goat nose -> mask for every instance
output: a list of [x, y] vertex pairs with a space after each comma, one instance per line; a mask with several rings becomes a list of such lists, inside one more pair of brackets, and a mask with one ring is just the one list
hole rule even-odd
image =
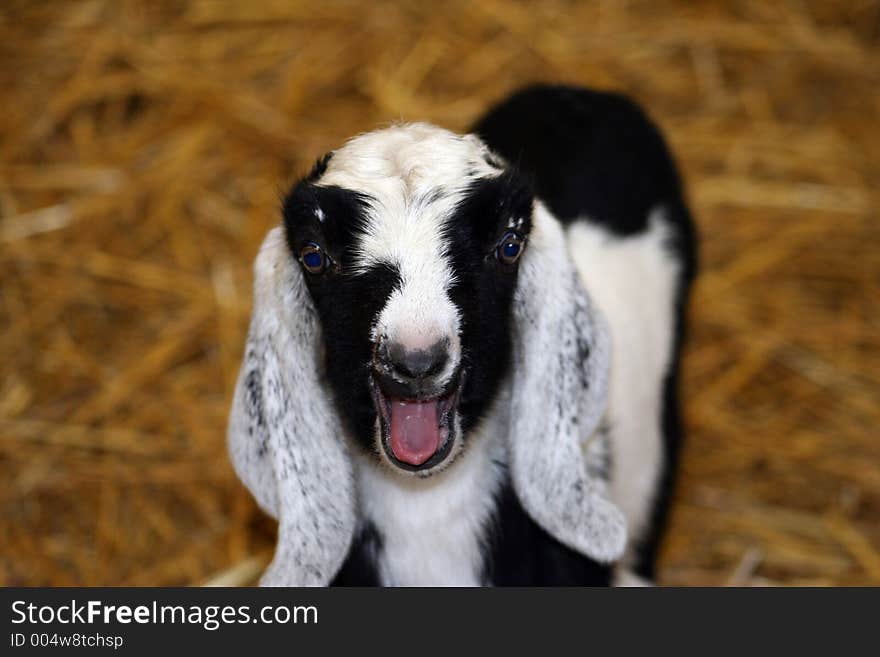
[[423, 379], [440, 373], [449, 360], [448, 341], [442, 340], [435, 343], [426, 349], [407, 349], [402, 343], [392, 342], [387, 349], [392, 369], [401, 376], [410, 379]]

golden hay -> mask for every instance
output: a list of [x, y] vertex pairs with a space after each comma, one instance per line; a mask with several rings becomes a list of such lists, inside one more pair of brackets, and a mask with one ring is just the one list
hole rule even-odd
[[880, 584], [880, 225], [877, 214], [880, 165], [880, 2], [543, 2], [351, 3], [121, 2], [96, 0], [73, 3], [5, 2], [0, 10], [0, 82], [4, 91], [0, 145], [0, 480], [0, 584], [183, 584], [251, 581], [271, 552], [274, 529], [234, 477], [224, 449], [225, 418], [247, 324], [252, 260], [262, 236], [278, 219], [278, 194], [319, 155], [354, 134], [396, 119], [429, 120], [463, 131], [490, 103], [531, 80], [565, 81], [625, 91], [643, 103], [664, 129], [681, 163], [702, 236], [702, 272], [693, 301], [684, 381], [689, 440], [659, 578], [666, 584]]

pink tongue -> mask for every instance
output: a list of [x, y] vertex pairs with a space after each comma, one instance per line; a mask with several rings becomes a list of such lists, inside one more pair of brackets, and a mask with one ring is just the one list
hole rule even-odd
[[438, 400], [420, 402], [392, 399], [391, 404], [390, 443], [391, 449], [398, 460], [413, 465], [420, 465], [429, 459], [438, 449], [440, 442], [440, 432], [438, 416]]

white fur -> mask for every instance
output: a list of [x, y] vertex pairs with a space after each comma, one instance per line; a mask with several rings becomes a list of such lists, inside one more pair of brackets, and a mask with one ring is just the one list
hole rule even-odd
[[479, 139], [472, 135], [460, 135], [427, 123], [408, 123], [363, 134], [350, 140], [341, 148], [333, 152], [319, 185], [334, 185], [367, 192], [378, 198], [389, 199], [404, 197], [415, 198], [428, 196], [447, 187], [458, 188], [470, 179], [496, 175], [501, 172], [485, 159], [489, 151]]
[[402, 475], [361, 455], [355, 460], [361, 517], [375, 526], [383, 539], [378, 567], [383, 586], [478, 586], [483, 584], [481, 544], [495, 505], [494, 496], [501, 482], [503, 455], [503, 446], [490, 421], [484, 424], [486, 430], [471, 432], [466, 449], [450, 467], [432, 477], [418, 478]]
[[616, 570], [612, 583], [614, 587], [633, 588], [642, 588], [655, 586], [653, 582], [640, 576], [629, 570], [624, 568], [620, 568]]
[[[621, 239], [586, 221], [578, 221], [568, 229], [569, 250], [581, 276], [582, 282], [607, 319], [613, 338], [613, 349], [609, 409], [612, 470], [610, 484], [611, 497], [625, 515], [632, 542], [636, 541], [644, 530], [653, 504], [659, 475], [663, 466], [663, 450], [661, 424], [663, 380], [669, 368], [674, 338], [674, 301], [680, 266], [665, 244], [669, 238], [669, 230], [662, 208], [655, 208], [650, 215], [648, 231]], [[633, 556], [628, 553], [624, 563]]]

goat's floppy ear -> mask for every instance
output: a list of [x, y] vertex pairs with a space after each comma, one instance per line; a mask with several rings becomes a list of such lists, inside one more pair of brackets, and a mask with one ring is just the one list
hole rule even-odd
[[228, 432], [229, 449], [237, 473], [264, 510], [279, 519], [278, 542], [274, 558], [260, 584], [294, 586], [327, 585], [339, 569], [349, 548], [355, 525], [353, 480], [347, 446], [329, 397], [320, 380], [319, 351], [320, 326], [300, 269], [290, 254], [281, 227], [270, 231], [257, 257], [255, 267], [254, 304], [245, 355], [235, 390]]
[[620, 557], [626, 544], [626, 527], [622, 514], [607, 497], [607, 437], [599, 426], [606, 406], [611, 351], [610, 338], [605, 322], [583, 288], [568, 252], [560, 224], [536, 202], [529, 243], [522, 256], [515, 300], [515, 362], [512, 385], [511, 427], [509, 435], [512, 479], [519, 499], [533, 519], [560, 542], [600, 562], [610, 562]]

